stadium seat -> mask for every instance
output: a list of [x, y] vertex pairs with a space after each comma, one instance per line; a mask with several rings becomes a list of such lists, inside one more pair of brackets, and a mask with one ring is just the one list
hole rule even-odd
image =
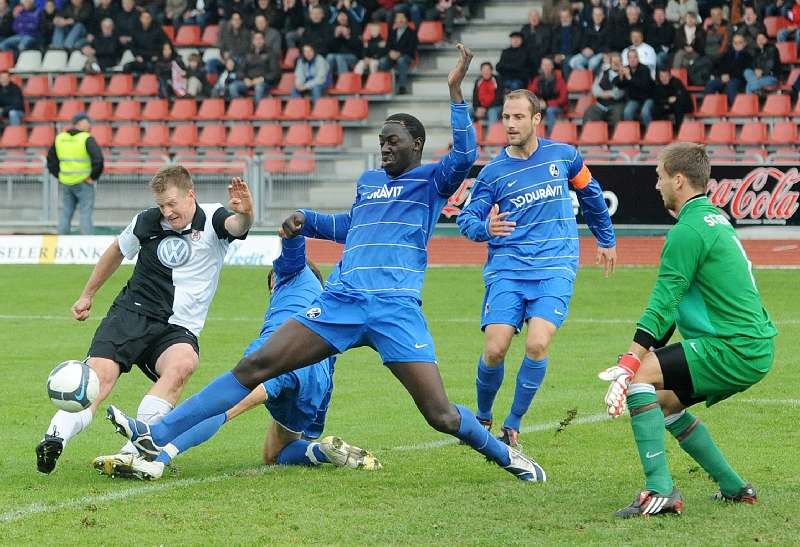
[[573, 145], [578, 142], [578, 136], [577, 127], [572, 121], [557, 121], [551, 131], [550, 139], [560, 142]]
[[202, 34], [201, 41], [202, 45], [215, 47], [218, 43], [219, 29], [219, 25], [213, 24], [215, 25], [209, 25], [204, 29]]
[[223, 147], [226, 143], [226, 131], [224, 125], [220, 124], [214, 124], [212, 125], [207, 125], [203, 127], [197, 139], [197, 145], [203, 147]]
[[302, 174], [313, 173], [315, 170], [315, 159], [313, 153], [307, 152], [295, 152], [287, 164], [285, 170], [287, 173]]
[[72, 74], [58, 74], [54, 80], [50, 92], [52, 96], [63, 97], [69, 97], [77, 95], [77, 89], [78, 85], [76, 76]]
[[141, 114], [141, 118], [146, 121], [162, 121], [168, 119], [169, 115], [169, 106], [166, 99], [152, 99], [144, 102], [144, 108]]
[[729, 117], [738, 117], [753, 118], [758, 116], [758, 111], [759, 107], [758, 100], [758, 96], [754, 94], [738, 94], [735, 99], [728, 113]]
[[[112, 138], [112, 147], [135, 147], [140, 145], [140, 126], [137, 124], [126, 124], [118, 127]], [[152, 127], [148, 127], [148, 133], [151, 128]]]
[[442, 21], [422, 21], [417, 31], [417, 36], [419, 44], [436, 44], [442, 42], [444, 39], [444, 31]]
[[23, 89], [23, 96], [27, 98], [41, 97], [50, 95], [48, 77], [45, 75], [34, 75], [29, 77], [28, 77]]
[[225, 118], [225, 103], [223, 98], [207, 98], [200, 103], [200, 107], [198, 111], [195, 119], [203, 121], [212, 120], [220, 120]]
[[491, 125], [485, 135], [483, 144], [487, 146], [504, 146], [508, 143], [505, 129], [502, 123], [498, 121]]
[[171, 137], [170, 142], [170, 147], [192, 147], [197, 146], [198, 137], [196, 124], [191, 123], [181, 124], [176, 126]]
[[792, 121], [781, 121], [773, 124], [769, 137], [768, 144], [773, 145], [791, 145], [798, 144], [798, 136], [797, 123]]
[[616, 126], [613, 133], [610, 144], [618, 146], [621, 145], [638, 145], [641, 141], [640, 125], [639, 121], [620, 121]]
[[253, 101], [249, 98], [241, 97], [232, 99], [228, 107], [225, 117], [230, 120], [250, 120], [253, 116], [254, 110]]
[[169, 143], [169, 129], [167, 125], [162, 123], [156, 123], [148, 125], [142, 138], [141, 145], [147, 147], [166, 147]]
[[786, 26], [785, 22], [787, 21], [784, 17], [778, 16], [768, 16], [763, 19], [763, 23], [766, 29], [768, 37], [774, 39], [776, 38], [779, 30]]
[[252, 125], [248, 124], [236, 124], [231, 127], [225, 145], [229, 147], [252, 147], [254, 140], [254, 130]]
[[281, 66], [282, 70], [289, 71], [293, 71], [295, 67], [297, 59], [300, 55], [300, 49], [295, 47], [293, 48], [288, 48], [281, 62]]
[[28, 137], [28, 131], [26, 126], [7, 126], [3, 131], [2, 137], [0, 139], [0, 148], [15, 148], [24, 147], [27, 145]]
[[133, 95], [133, 77], [129, 74], [113, 74], [105, 91], [106, 96], [120, 97]]
[[287, 120], [305, 120], [310, 115], [311, 109], [310, 100], [307, 98], [295, 97], [287, 100], [284, 106], [282, 114], [282, 119]]
[[[137, 100], [123, 100], [117, 104], [114, 114], [114, 119], [121, 121], [137, 121], [142, 118], [141, 107], [141, 103]], [[164, 106], [166, 112], [166, 103]]]
[[[384, 40], [388, 40], [389, 30], [388, 23], [384, 22], [380, 22], [380, 34]], [[364, 25], [364, 29], [362, 33], [362, 42], [367, 42], [370, 38], [369, 30], [367, 25]]]
[[12, 69], [15, 65], [13, 53], [8, 51], [3, 51], [5, 52], [0, 52], [0, 71], [8, 71]]
[[761, 122], [748, 122], [743, 125], [736, 143], [744, 145], [761, 146], [767, 142], [767, 128], [765, 123]]
[[651, 122], [647, 128], [646, 132], [643, 139], [642, 144], [648, 146], [656, 146], [665, 145], [671, 143], [673, 139], [673, 126], [671, 121], [667, 120], [657, 120]]
[[253, 115], [254, 120], [277, 120], [281, 118], [281, 100], [277, 98], [262, 98], [259, 102]]
[[788, 117], [791, 112], [791, 100], [789, 95], [783, 94], [769, 94], [767, 96], [761, 112], [761, 117]]
[[574, 108], [567, 112], [567, 117], [571, 119], [582, 119], [585, 112], [589, 107], [595, 103], [595, 99], [592, 95], [586, 94], [588, 95], [582, 95], [577, 101]]
[[327, 90], [328, 94], [335, 95], [351, 95], [359, 93], [361, 89], [361, 76], [352, 72], [346, 72], [340, 74], [337, 79], [334, 86], [333, 86]]
[[726, 121], [725, 122], [719, 121], [711, 125], [709, 132], [706, 138], [706, 143], [710, 145], [731, 145], [735, 143], [736, 137], [735, 123]]
[[49, 125], [37, 125], [32, 128], [29, 136], [27, 146], [34, 148], [48, 148], [54, 144], [56, 134], [54, 126], [47, 124]]
[[314, 120], [335, 120], [339, 118], [339, 102], [338, 98], [332, 97], [322, 97], [314, 103], [311, 113], [309, 115], [309, 119]]
[[158, 81], [154, 74], [143, 74], [139, 76], [133, 94], [137, 96], [155, 96], [158, 92]]
[[[215, 47], [210, 47], [203, 50], [202, 61], [205, 63], [212, 59], [221, 59], [221, 53], [219, 49]], [[209, 77], [216, 76], [213, 74], [209, 74]]]
[[282, 157], [275, 157], [266, 159], [262, 162], [262, 166], [265, 171], [269, 173], [280, 173], [285, 171], [286, 167], [286, 163], [285, 158], [281, 156]]
[[582, 146], [593, 146], [604, 145], [608, 143], [608, 124], [604, 121], [590, 121], [583, 124], [581, 133], [577, 143]]
[[591, 70], [577, 69], [570, 72], [567, 83], [567, 91], [570, 93], [587, 93], [591, 90], [593, 82], [593, 74]]
[[74, 99], [69, 99], [62, 103], [56, 119], [63, 122], [70, 122], [73, 116], [78, 113], [85, 111], [85, 106], [82, 100]]
[[25, 50], [20, 53], [14, 68], [15, 72], [23, 73], [36, 72], [40, 71], [42, 62], [42, 53], [38, 50]]
[[97, 143], [100, 147], [107, 147], [111, 146], [113, 135], [113, 131], [110, 124], [92, 124], [91, 129], [91, 134], [95, 139]]
[[788, 91], [792, 89], [793, 85], [800, 77], [800, 67], [796, 67], [791, 69], [790, 73], [785, 83], [779, 88], [783, 90]]
[[269, 124], [260, 126], [254, 140], [254, 146], [270, 148], [283, 146], [283, 130], [281, 126], [276, 124]]
[[89, 108], [88, 106], [87, 114], [92, 121], [108, 121], [114, 119], [113, 110], [113, 103], [100, 99], [89, 102]]
[[676, 77], [678, 79], [682, 82], [684, 86], [688, 87], [688, 72], [686, 68], [672, 68], [670, 71], [672, 76]]
[[348, 97], [343, 103], [340, 114], [340, 119], [348, 121], [357, 121], [366, 120], [368, 116], [369, 107], [367, 99], [352, 97]]
[[373, 95], [382, 94], [388, 94], [392, 93], [393, 85], [392, 76], [392, 72], [380, 72], [370, 73], [361, 92], [363, 94]]
[[57, 114], [57, 106], [54, 100], [41, 99], [34, 102], [32, 111], [25, 116], [26, 121], [33, 122], [44, 122], [55, 121]]
[[700, 109], [694, 114], [698, 117], [725, 117], [728, 113], [727, 100], [727, 96], [723, 94], [709, 94], [704, 97]]
[[705, 142], [705, 126], [702, 121], [684, 120], [678, 132], [676, 140], [680, 142], [693, 142], [701, 144]]
[[794, 41], [789, 42], [776, 42], [775, 46], [777, 47], [781, 64], [788, 65], [793, 64], [798, 62], [797, 45]]
[[295, 124], [288, 127], [284, 143], [284, 146], [289, 147], [310, 147], [313, 142], [312, 127], [307, 124]]
[[197, 46], [202, 45], [201, 30], [199, 26], [195, 25], [181, 25], [179, 28], [175, 36], [174, 44], [176, 47]]
[[39, 69], [40, 71], [50, 73], [56, 73], [63, 72], [68, 63], [68, 56], [67, 51], [55, 49], [48, 49], [45, 53], [42, 59], [41, 65]]
[[293, 72], [286, 72], [282, 74], [282, 75], [278, 85], [271, 89], [270, 93], [277, 96], [284, 95], [290, 95], [294, 87], [294, 81], [295, 81]]
[[173, 26], [171, 25], [164, 25], [163, 24], [162, 29], [165, 35], [166, 35], [170, 42], [174, 44], [175, 40], [175, 31]]
[[80, 50], [75, 50], [70, 54], [68, 63], [66, 67], [63, 71], [70, 72], [83, 72], [86, 66], [88, 59]]
[[170, 111], [169, 116], [170, 121], [184, 121], [193, 120], [197, 115], [197, 102], [193, 99], [176, 99], [174, 102]]
[[343, 129], [341, 125], [337, 124], [322, 124], [318, 130], [313, 143], [315, 147], [340, 147], [343, 143]]
[[800, 100], [799, 98], [792, 112], [793, 117], [797, 118], [800, 117]]
[[480, 121], [474, 121], [472, 125], [474, 130], [476, 134], [476, 141], [479, 145], [484, 142], [484, 124]]

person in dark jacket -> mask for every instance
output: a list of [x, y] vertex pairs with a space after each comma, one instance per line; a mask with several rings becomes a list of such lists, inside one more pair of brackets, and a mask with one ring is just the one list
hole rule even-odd
[[630, 49], [627, 54], [628, 58], [628, 66], [623, 66], [621, 72], [614, 81], [614, 85], [626, 91], [627, 100], [623, 112], [623, 119], [627, 121], [640, 119], [645, 126], [649, 125], [653, 115], [653, 95], [654, 83], [649, 68], [639, 62], [638, 52], [634, 49]]
[[562, 116], [567, 110], [568, 106], [568, 96], [566, 84], [563, 78], [559, 73], [555, 71], [553, 60], [548, 57], [544, 57], [541, 62], [539, 73], [532, 81], [528, 88], [532, 92], [539, 98], [546, 102], [546, 126], [548, 131], [552, 131], [557, 118]]
[[24, 114], [24, 100], [22, 91], [18, 85], [11, 80], [8, 70], [0, 73], [0, 117], [8, 119], [10, 125], [22, 125]]
[[20, 6], [15, 9], [16, 13], [12, 23], [12, 29], [14, 34], [0, 42], [0, 51], [15, 51], [16, 53], [37, 47], [41, 44], [40, 21], [40, 11], [36, 7], [33, 0], [21, 0]]
[[0, 0], [0, 42], [13, 35], [14, 33], [12, 26], [14, 18], [13, 12], [9, 5], [8, 0]]
[[408, 92], [408, 72], [417, 54], [418, 42], [416, 31], [408, 26], [407, 15], [403, 12], [397, 12], [394, 19], [395, 23], [389, 34], [385, 56], [380, 59], [379, 66], [381, 70], [388, 70], [393, 67], [396, 73], [398, 94], [404, 94]]
[[58, 234], [69, 234], [71, 221], [77, 206], [80, 211], [80, 230], [82, 235], [91, 235], [93, 231], [92, 219], [95, 196], [95, 185], [103, 172], [104, 164], [103, 154], [98, 144], [90, 134], [91, 123], [86, 113], [78, 113], [72, 119], [72, 125], [57, 135], [47, 154], [47, 170], [60, 181], [62, 189], [62, 208], [58, 225]]
[[553, 30], [551, 49], [556, 66], [561, 68], [564, 79], [568, 78], [570, 69], [569, 64], [569, 60], [580, 51], [581, 45], [582, 35], [580, 27], [573, 23], [572, 15], [570, 9], [562, 9], [559, 13], [560, 25]]
[[252, 46], [250, 50], [245, 56], [238, 70], [237, 80], [230, 85], [229, 89], [230, 97], [235, 98], [244, 96], [252, 89], [254, 93], [254, 100], [257, 104], [281, 78], [280, 52], [271, 51], [267, 48], [264, 35], [257, 31], [252, 34]]
[[571, 69], [589, 69], [595, 74], [603, 61], [603, 54], [609, 51], [610, 39], [610, 30], [605, 19], [605, 10], [601, 7], [595, 7], [592, 11], [592, 23], [583, 30], [580, 51], [569, 59], [569, 65]]
[[745, 93], [756, 93], [765, 88], [779, 85], [778, 75], [781, 73], [782, 69], [778, 52], [774, 45], [770, 43], [766, 32], [758, 32], [756, 39], [756, 48], [754, 52], [753, 68], [744, 69], [743, 76], [746, 80]]
[[309, 9], [309, 21], [305, 24], [303, 33], [300, 39], [300, 44], [311, 44], [314, 48], [317, 54], [325, 57], [330, 52], [333, 39], [333, 35], [332, 28], [325, 18], [326, 12], [322, 6], [318, 5]]
[[693, 112], [693, 105], [688, 91], [681, 80], [673, 76], [668, 67], [660, 67], [658, 73], [658, 80], [656, 83], [653, 94], [654, 99], [653, 114], [654, 119], [669, 119], [670, 115], [674, 117], [674, 127], [681, 127], [685, 114]]
[[[159, 89], [157, 94], [161, 98], [172, 98], [176, 96], [183, 96], [186, 90], [184, 76], [186, 67], [182, 59], [175, 51], [172, 45], [169, 41], [165, 41], [162, 45], [162, 49], [160, 54], [154, 62], [154, 72], [158, 80]], [[177, 80], [175, 72], [179, 72]]]
[[79, 48], [86, 42], [85, 38], [88, 31], [92, 26], [94, 7], [92, 0], [69, 0], [57, 14], [54, 20], [55, 27], [51, 44], [51, 48], [72, 50]]
[[666, 19], [665, 11], [663, 6], [657, 5], [653, 10], [653, 21], [646, 27], [645, 34], [647, 43], [654, 48], [657, 56], [657, 66], [667, 66], [670, 51], [674, 42], [675, 28]]
[[92, 19], [87, 33], [91, 35], [98, 35], [101, 31], [101, 24], [104, 19], [109, 18], [115, 21], [119, 11], [119, 4], [114, 0], [100, 0], [99, 4], [94, 9]]
[[347, 11], [340, 11], [337, 15], [336, 23], [332, 30], [332, 38], [330, 41], [330, 50], [326, 58], [331, 70], [338, 74], [350, 71], [361, 57], [362, 51], [361, 37], [357, 28], [351, 21]]
[[492, 63], [487, 61], [480, 64], [480, 76], [475, 82], [473, 88], [472, 100], [473, 118], [476, 120], [485, 120], [486, 125], [490, 126], [494, 123], [500, 120], [500, 116], [502, 111], [503, 93], [503, 89], [500, 80], [494, 73]]
[[604, 64], [600, 74], [595, 78], [592, 88], [592, 93], [597, 102], [585, 110], [583, 118], [584, 123], [588, 121], [605, 121], [613, 127], [621, 118], [624, 110], [625, 96], [625, 90], [618, 86], [619, 80], [618, 76], [622, 73], [623, 66], [620, 54], [615, 52], [607, 54], [608, 64]]
[[552, 52], [550, 51], [552, 40], [552, 27], [541, 20], [541, 14], [538, 8], [534, 8], [529, 11], [528, 18], [528, 23], [522, 26], [520, 32], [523, 38], [523, 42], [531, 59], [540, 59]]
[[83, 54], [87, 57], [88, 70], [95, 73], [109, 71], [119, 63], [123, 50], [112, 19], [106, 18], [101, 23], [101, 29], [99, 34], [91, 36], [91, 40], [89, 44], [85, 45], [82, 49]]
[[732, 104], [737, 94], [744, 86], [745, 80], [744, 71], [749, 68], [753, 68], [753, 59], [746, 49], [746, 38], [741, 35], [734, 35], [732, 41], [732, 48], [728, 49], [715, 63], [712, 78], [705, 86], [705, 94], [725, 92], [728, 98], [728, 103]]
[[500, 58], [496, 66], [504, 90], [508, 91], [525, 88], [532, 74], [531, 65], [528, 50], [523, 47], [523, 38], [520, 32], [517, 31], [510, 33], [510, 46], [502, 51]]
[[161, 53], [163, 44], [168, 41], [166, 36], [160, 26], [153, 23], [152, 15], [147, 11], [142, 11], [140, 15], [140, 23], [139, 27], [133, 34], [130, 44], [130, 48], [134, 56], [135, 60], [128, 63], [123, 67], [124, 72], [129, 73], [150, 73], [154, 72], [154, 64], [156, 60]]
[[135, 4], [135, 0], [121, 0], [121, 7], [114, 18], [115, 28], [119, 37], [121, 44], [127, 48], [131, 43], [133, 34], [139, 27], [139, 12]]

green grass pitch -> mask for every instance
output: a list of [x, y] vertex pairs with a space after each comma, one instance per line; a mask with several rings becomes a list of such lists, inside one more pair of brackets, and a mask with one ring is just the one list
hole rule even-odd
[[[549, 373], [524, 424], [523, 445], [548, 471], [548, 484], [520, 483], [470, 450], [427, 427], [405, 392], [368, 348], [349, 352], [337, 361], [336, 385], [326, 431], [376, 452], [385, 469], [371, 473], [326, 467], [312, 469], [263, 467], [259, 456], [268, 415], [259, 408], [229, 424], [210, 442], [177, 459], [177, 471], [154, 484], [109, 479], [97, 475], [88, 464], [95, 455], [116, 452], [123, 440], [101, 416], [68, 446], [52, 476], [36, 473], [34, 449], [55, 410], [43, 389], [48, 371], [60, 361], [84, 356], [95, 327], [131, 270], [123, 267], [97, 296], [92, 318], [83, 325], [69, 319], [68, 311], [91, 269], [78, 266], [0, 267], [1, 415], [0, 446], [0, 544], [376, 544], [393, 543], [452, 544], [733, 544], [759, 542], [796, 545], [800, 537], [797, 498], [800, 488], [799, 369], [800, 335], [796, 270], [760, 270], [755, 273], [767, 306], [780, 331], [774, 368], [761, 384], [713, 408], [696, 408], [735, 467], [760, 490], [757, 506], [723, 506], [707, 499], [716, 487], [671, 438], [666, 441], [673, 475], [686, 500], [684, 516], [615, 521], [612, 511], [629, 503], [643, 482], [627, 416], [613, 422], [602, 418], [602, 396], [607, 388], [595, 375], [627, 348], [635, 321], [644, 305], [655, 275], [653, 268], [623, 269], [606, 281], [598, 269], [581, 270], [568, 320], [553, 342]], [[435, 268], [428, 273], [423, 306], [435, 339], [449, 398], [474, 407], [474, 369], [483, 341], [477, 325], [483, 291], [479, 268]], [[243, 348], [258, 332], [265, 302], [263, 268], [226, 268], [201, 339], [201, 365], [185, 391], [190, 395], [235, 363]], [[125, 375], [108, 401], [134, 412], [149, 383], [141, 373]], [[518, 338], [508, 355], [506, 379], [495, 408], [499, 420], [507, 412], [523, 347]]]

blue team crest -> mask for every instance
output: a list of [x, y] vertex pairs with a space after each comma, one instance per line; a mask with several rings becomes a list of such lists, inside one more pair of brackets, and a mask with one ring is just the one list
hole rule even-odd
[[551, 163], [549, 167], [549, 171], [551, 176], [555, 178], [559, 176], [559, 171], [557, 166], [555, 163]]
[[318, 307], [312, 307], [306, 311], [306, 317], [310, 319], [314, 319], [318, 318], [321, 314], [321, 309]]

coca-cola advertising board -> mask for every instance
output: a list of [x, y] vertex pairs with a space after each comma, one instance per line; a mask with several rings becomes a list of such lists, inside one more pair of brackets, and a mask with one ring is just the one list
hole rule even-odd
[[[720, 208], [734, 225], [800, 225], [800, 173], [796, 165], [759, 166], [747, 165], [713, 165], [707, 193], [713, 204]], [[614, 222], [620, 224], [670, 225], [675, 221], [665, 210], [660, 195], [655, 188], [656, 178], [655, 165], [632, 164], [628, 165], [591, 165], [591, 171], [603, 188], [605, 197]], [[460, 210], [468, 200], [471, 187], [482, 166], [474, 166], [469, 177], [450, 199], [441, 216], [440, 222], [454, 222]], [[574, 211], [582, 223], [577, 195], [571, 190]]]

